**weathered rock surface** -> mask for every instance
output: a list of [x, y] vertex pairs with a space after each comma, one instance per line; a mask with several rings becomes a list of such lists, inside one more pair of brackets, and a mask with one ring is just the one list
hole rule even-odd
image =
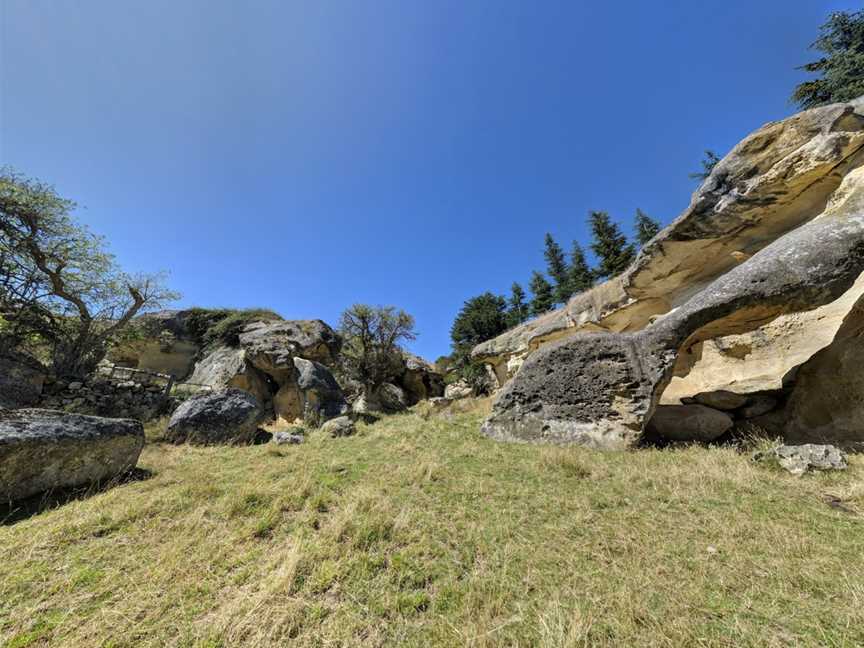
[[230, 388], [218, 391], [200, 393], [181, 404], [170, 418], [165, 439], [174, 443], [189, 443], [202, 445], [213, 444], [241, 444], [250, 443], [254, 440], [262, 414], [261, 408], [256, 398], [247, 392], [239, 389]]
[[[809, 471], [842, 470], [847, 468], [847, 458], [843, 452], [831, 445], [809, 444], [801, 445], [784, 445], [774, 448], [770, 453], [770, 457], [776, 460], [778, 464], [793, 475], [799, 476]], [[757, 454], [756, 459], [760, 460], [766, 457]]]
[[789, 399], [786, 411], [785, 439], [791, 443], [813, 442], [828, 443], [859, 450], [864, 449], [864, 343], [864, 296], [850, 311], [837, 332], [831, 344], [817, 353], [796, 372], [794, 387]]
[[650, 436], [675, 441], [689, 441], [708, 442], [716, 439], [721, 436], [733, 426], [733, 420], [731, 416], [724, 412], [699, 404], [658, 406], [654, 412], [647, 426], [647, 431]]
[[[501, 391], [483, 428], [487, 435], [503, 440], [578, 443], [606, 448], [621, 448], [633, 445], [640, 437], [673, 373], [680, 351], [710, 339], [752, 331], [783, 314], [808, 310], [833, 302], [850, 289], [864, 269], [864, 155], [856, 155], [864, 139], [864, 117], [854, 112], [860, 101], [806, 112], [765, 128], [748, 138], [715, 168], [687, 211], [652, 241], [622, 280], [637, 301], [658, 294], [646, 280], [649, 276], [672, 295], [675, 308], [646, 327], [631, 311], [625, 328], [639, 328], [634, 332], [585, 334], [551, 343], [529, 356], [514, 379]], [[718, 248], [731, 255], [731, 240], [748, 259], [736, 266], [717, 257]], [[716, 272], [725, 272], [703, 289], [703, 282]], [[675, 299], [690, 297], [678, 306]]]
[[696, 402], [711, 408], [722, 410], [734, 410], [742, 407], [746, 405], [748, 401], [747, 396], [724, 390], [718, 390], [716, 391], [699, 393], [694, 397]]
[[[477, 347], [472, 354], [493, 367], [501, 385], [516, 373], [525, 358], [543, 345], [580, 333], [596, 331], [633, 331], [643, 329], [651, 320], [683, 304], [700, 290], [779, 237], [817, 216], [850, 169], [861, 162], [855, 158], [864, 144], [863, 98], [852, 102], [808, 110], [781, 121], [769, 123], [743, 140], [719, 163], [693, 197], [689, 208], [645, 247], [632, 267], [625, 274], [572, 298], [566, 306], [531, 321]], [[698, 391], [714, 391], [714, 385]]]
[[143, 424], [134, 420], [100, 418], [40, 409], [0, 410], [0, 501], [16, 500], [53, 489], [82, 486], [112, 479], [135, 467], [144, 443]]
[[240, 336], [240, 347], [246, 351], [247, 356], [256, 367], [269, 373], [289, 368], [292, 357], [299, 357], [329, 365], [334, 363], [341, 347], [341, 340], [332, 328], [320, 320], [288, 320], [284, 321], [257, 322], [246, 326]]
[[276, 432], [273, 436], [273, 442], [278, 445], [297, 445], [304, 442], [305, 438], [302, 432], [302, 428], [293, 428], [290, 430]]
[[444, 395], [444, 378], [431, 363], [420, 357], [403, 351], [405, 363], [405, 370], [399, 381], [401, 388], [405, 391], [407, 405], [413, 405], [423, 400]]
[[446, 386], [444, 394], [444, 398], [451, 399], [451, 400], [471, 397], [473, 395], [473, 391], [470, 385], [465, 380], [461, 380]]
[[17, 408], [35, 405], [39, 402], [46, 376], [45, 370], [34, 361], [15, 354], [7, 354], [0, 357], [0, 408]]

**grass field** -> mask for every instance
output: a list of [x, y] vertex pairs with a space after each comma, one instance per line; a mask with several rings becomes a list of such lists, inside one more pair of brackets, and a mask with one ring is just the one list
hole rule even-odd
[[200, 448], [148, 443], [138, 465], [151, 475], [28, 516], [12, 510], [0, 528], [0, 645], [10, 648], [29, 646], [199, 646], [864, 646], [864, 458], [853, 458], [848, 472], [795, 477], [755, 463], [731, 448], [689, 448], [612, 453], [494, 443], [478, 435], [479, 413], [426, 421], [414, 414], [391, 417], [340, 440], [313, 434], [306, 445]]

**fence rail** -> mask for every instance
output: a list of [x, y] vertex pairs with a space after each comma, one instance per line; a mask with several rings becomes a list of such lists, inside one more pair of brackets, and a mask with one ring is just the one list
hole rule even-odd
[[163, 395], [167, 398], [175, 390], [187, 391], [190, 387], [192, 391], [213, 391], [213, 385], [190, 382], [177, 382], [174, 375], [147, 370], [115, 365], [101, 367], [98, 372], [110, 379], [119, 380], [134, 380], [146, 384], [157, 384], [164, 381], [165, 385]]

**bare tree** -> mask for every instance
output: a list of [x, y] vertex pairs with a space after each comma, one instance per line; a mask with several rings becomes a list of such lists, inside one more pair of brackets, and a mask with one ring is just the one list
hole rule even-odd
[[79, 377], [90, 373], [104, 356], [109, 343], [139, 313], [161, 307], [178, 296], [166, 288], [161, 275], [128, 275], [119, 268], [113, 256], [107, 252], [104, 240], [77, 223], [70, 216], [76, 204], [58, 196], [52, 187], [4, 169], [0, 174], [0, 352], [33, 341], [48, 348], [53, 369], [58, 376]]
[[403, 361], [399, 342], [417, 339], [414, 329], [415, 323], [412, 316], [391, 306], [371, 306], [363, 304], [356, 304], [342, 312], [340, 320], [340, 332], [343, 337], [342, 360], [346, 374], [352, 379], [362, 384], [367, 395], [372, 393], [379, 387], [393, 378], [401, 368]]

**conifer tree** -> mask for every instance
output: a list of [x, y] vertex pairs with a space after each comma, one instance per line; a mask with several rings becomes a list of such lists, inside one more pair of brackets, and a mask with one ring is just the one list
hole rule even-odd
[[532, 315], [537, 316], [542, 314], [552, 309], [555, 302], [553, 287], [541, 272], [534, 271], [531, 278], [530, 287], [533, 294], [531, 305], [531, 309]]
[[803, 109], [839, 102], [849, 101], [864, 94], [864, 10], [855, 12], [837, 12], [830, 15], [826, 23], [822, 25], [819, 38], [811, 45], [811, 49], [824, 53], [822, 57], [799, 68], [807, 72], [817, 74], [820, 78], [806, 81], [796, 86], [791, 99]]
[[569, 286], [571, 294], [577, 294], [588, 290], [593, 284], [593, 274], [586, 261], [583, 249], [578, 242], [574, 240], [571, 252], [571, 263], [569, 269]]
[[547, 273], [555, 283], [553, 292], [554, 300], [559, 303], [565, 303], [572, 293], [569, 287], [568, 269], [564, 253], [562, 249], [548, 232], [545, 236], [545, 248], [544, 255], [547, 265]]
[[661, 229], [659, 223], [651, 218], [647, 214], [637, 207], [636, 211], [635, 224], [636, 236], [639, 246], [641, 247], [648, 243]]
[[511, 287], [511, 295], [508, 301], [507, 322], [510, 327], [516, 326], [526, 321], [530, 315], [530, 311], [529, 306], [526, 301], [526, 295], [524, 290], [518, 282], [514, 282]]
[[591, 247], [598, 258], [599, 266], [595, 271], [596, 276], [602, 278], [612, 278], [627, 269], [634, 259], [635, 255], [635, 249], [633, 245], [628, 243], [626, 237], [621, 231], [618, 225], [612, 222], [607, 212], [602, 211], [591, 211], [589, 217], [593, 238]]

